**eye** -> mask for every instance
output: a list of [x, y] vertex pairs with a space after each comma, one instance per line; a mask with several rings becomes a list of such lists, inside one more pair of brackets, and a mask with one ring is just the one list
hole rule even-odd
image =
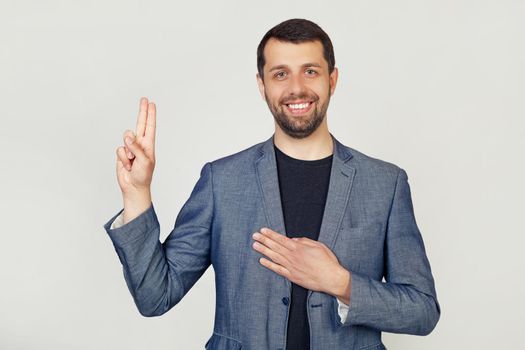
[[318, 72], [313, 69], [307, 69], [306, 71], [307, 75], [316, 75], [317, 73]]
[[274, 76], [279, 79], [284, 78], [286, 74], [286, 72], [282, 71], [279, 72], [274, 75]]

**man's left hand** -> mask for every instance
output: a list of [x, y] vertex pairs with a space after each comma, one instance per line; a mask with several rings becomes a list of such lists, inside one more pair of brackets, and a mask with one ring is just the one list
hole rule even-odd
[[252, 247], [272, 260], [262, 258], [258, 261], [264, 266], [306, 289], [328, 293], [338, 298], [345, 304], [349, 305], [350, 287], [351, 277], [350, 272], [340, 265], [336, 256], [324, 243], [304, 237], [296, 238], [289, 238], [268, 228], [263, 228], [252, 235], [255, 241]]

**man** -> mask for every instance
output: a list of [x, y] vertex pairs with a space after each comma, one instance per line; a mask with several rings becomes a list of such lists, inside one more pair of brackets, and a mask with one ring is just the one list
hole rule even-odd
[[237, 153], [206, 163], [190, 196], [177, 216], [174, 228], [163, 243], [159, 242], [160, 228], [151, 200], [150, 187], [155, 160], [154, 148], [156, 111], [154, 103], [142, 98], [135, 136], [127, 130], [125, 139], [131, 136], [135, 141], [117, 149], [117, 178], [123, 194], [124, 208], [104, 225], [122, 263], [125, 279], [140, 313], [145, 316], [157, 316], [165, 313], [179, 302], [212, 263], [216, 278], [216, 309], [214, 329], [205, 349], [386, 349], [381, 341], [381, 331], [422, 335], [430, 334], [441, 315], [433, 278], [421, 235], [416, 224], [406, 172], [394, 164], [370, 157], [341, 143], [328, 131], [326, 113], [338, 76], [332, 45], [326, 33], [313, 22], [302, 19], [292, 19], [276, 25], [262, 39], [257, 51], [258, 71], [256, 76], [259, 90], [274, 117], [275, 133], [267, 140]]

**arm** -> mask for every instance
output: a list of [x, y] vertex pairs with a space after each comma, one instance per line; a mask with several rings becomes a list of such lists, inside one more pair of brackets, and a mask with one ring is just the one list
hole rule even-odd
[[[373, 279], [366, 275], [350, 271], [351, 277], [350, 299], [348, 314], [345, 320], [336, 320], [337, 326], [364, 326], [387, 332], [421, 335], [427, 335], [433, 330], [440, 317], [440, 306], [437, 299], [431, 268], [427, 258], [423, 241], [415, 219], [407, 173], [401, 168], [397, 178], [395, 191], [390, 211], [385, 242], [385, 282]], [[336, 313], [340, 307], [334, 298], [333, 308]]]
[[160, 243], [160, 226], [152, 203], [147, 210], [124, 225], [112, 229], [112, 223], [122, 214], [123, 209], [103, 226], [112, 241], [123, 268], [124, 278], [140, 313], [144, 316], [160, 316], [177, 304], [203, 274], [210, 264], [210, 241], [211, 225], [213, 216], [212, 163], [206, 163], [201, 170], [200, 177], [189, 198], [183, 206], [176, 219], [174, 228], [164, 242]]

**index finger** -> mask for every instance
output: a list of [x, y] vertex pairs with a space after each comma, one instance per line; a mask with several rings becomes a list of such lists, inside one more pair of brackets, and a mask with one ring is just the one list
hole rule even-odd
[[138, 114], [136, 126], [136, 131], [137, 139], [140, 140], [144, 137], [144, 133], [146, 128], [146, 124], [148, 105], [148, 99], [144, 97], [143, 96], [140, 100], [139, 114]]
[[262, 234], [268, 237], [277, 242], [286, 248], [290, 250], [294, 250], [297, 246], [297, 243], [293, 241], [289, 238], [266, 227], [262, 227], [260, 231]]

